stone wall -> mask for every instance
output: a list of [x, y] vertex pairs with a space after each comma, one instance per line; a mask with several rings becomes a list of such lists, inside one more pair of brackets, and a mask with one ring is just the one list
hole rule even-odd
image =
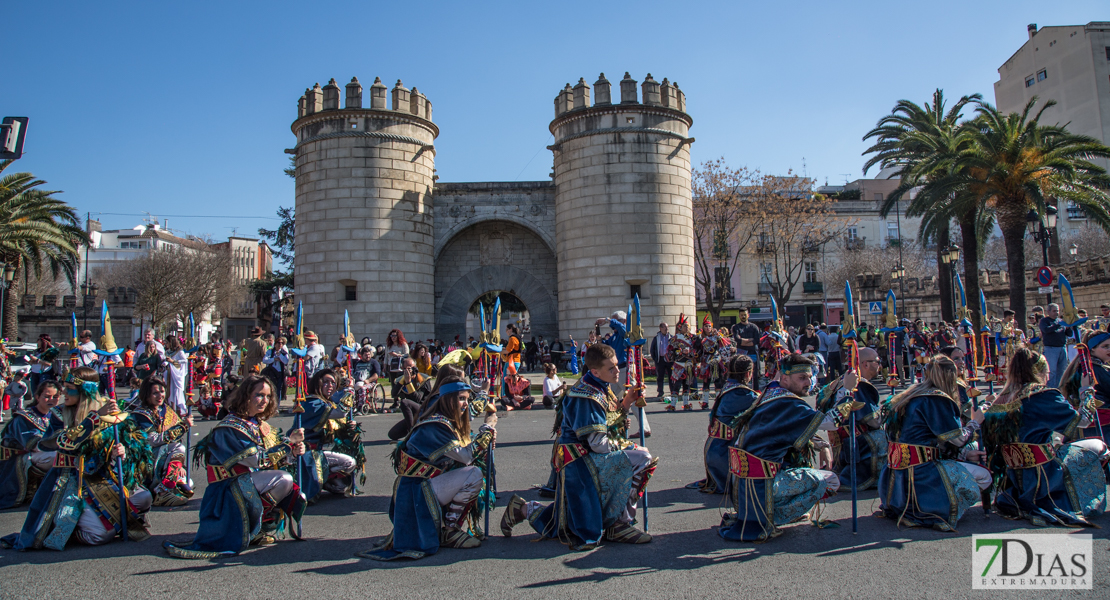
[[634, 286], [639, 287], [645, 324], [655, 323], [661, 318], [674, 319], [680, 313], [693, 314], [695, 304], [689, 147], [693, 139], [687, 136], [693, 120], [684, 112], [685, 96], [665, 79], [660, 83], [648, 76], [642, 84], [643, 103], [638, 102], [637, 83], [626, 73], [620, 84], [620, 103], [613, 101], [610, 84], [603, 74], [594, 85], [596, 102], [590, 106], [590, 88], [582, 79], [573, 89], [568, 84], [556, 98], [556, 117], [549, 127], [556, 139], [553, 146], [556, 193], [556, 237], [559, 271], [559, 323], [562, 334], [588, 331], [598, 317], [607, 317], [611, 312], [628, 306]]
[[[346, 87], [346, 107], [339, 109], [340, 90], [334, 80], [321, 89], [319, 84], [307, 91], [298, 104], [298, 119], [291, 125], [299, 143], [290, 152], [296, 156], [296, 212], [297, 216], [295, 272], [298, 299], [304, 302], [305, 326], [327, 341], [341, 334], [344, 310], [349, 312], [353, 332], [359, 337], [366, 335], [383, 342], [390, 329], [400, 327], [410, 340], [432, 337], [434, 284], [431, 192], [434, 170], [434, 141], [439, 129], [432, 123], [430, 103], [414, 88], [410, 92], [399, 80], [391, 91], [392, 109], [386, 107], [386, 87], [377, 79], [371, 89], [370, 107], [363, 107], [361, 86], [355, 78]], [[346, 300], [346, 286], [354, 286], [356, 300]]]
[[554, 338], [558, 331], [556, 309], [557, 269], [554, 252], [534, 229], [509, 221], [486, 221], [467, 228], [452, 237], [440, 252], [435, 271], [436, 305], [436, 338], [450, 340], [459, 335], [466, 336], [466, 312], [477, 298], [488, 291], [499, 290], [511, 293], [524, 302], [530, 314], [531, 334]]

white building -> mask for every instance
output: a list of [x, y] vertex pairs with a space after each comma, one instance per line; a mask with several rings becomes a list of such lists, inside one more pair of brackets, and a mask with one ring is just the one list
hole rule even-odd
[[[1052, 99], [1059, 104], [1045, 111], [1041, 124], [1066, 124], [1069, 132], [1090, 136], [1106, 143], [1110, 142], [1110, 22], [1091, 22], [1083, 25], [1037, 27], [1035, 23], [1028, 26], [1028, 40], [998, 69], [999, 79], [994, 85], [996, 106], [1002, 113], [1020, 112], [1034, 95], [1042, 101]], [[1061, 207], [1058, 223], [1059, 233], [1064, 234], [1086, 223], [1086, 215], [1076, 207]], [[1103, 166], [1110, 168], [1110, 161], [1098, 160]]]

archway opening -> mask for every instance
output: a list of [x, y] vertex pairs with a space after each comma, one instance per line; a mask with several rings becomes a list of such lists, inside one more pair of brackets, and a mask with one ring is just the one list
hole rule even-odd
[[473, 336], [476, 340], [481, 332], [479, 304], [484, 305], [486, 314], [487, 327], [493, 318], [491, 312], [497, 300], [501, 300], [501, 311], [500, 334], [504, 338], [506, 325], [511, 323], [516, 324], [523, 336], [531, 330], [530, 317], [527, 305], [517, 296], [511, 292], [500, 290], [491, 290], [480, 295], [471, 305], [467, 313], [466, 324], [467, 336]]

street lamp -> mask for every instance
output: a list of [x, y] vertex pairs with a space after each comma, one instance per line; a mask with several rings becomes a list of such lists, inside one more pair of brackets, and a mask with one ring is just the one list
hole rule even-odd
[[[1035, 209], [1030, 209], [1027, 215], [1027, 222], [1028, 232], [1034, 240], [1042, 245], [1042, 251], [1043, 265], [1047, 267], [1049, 262], [1048, 257], [1048, 249], [1050, 245], [1052, 233], [1055, 229], [1057, 220], [1057, 207], [1048, 204], [1045, 208], [1045, 212], [1043, 220], [1038, 214]], [[1047, 303], [1052, 304], [1052, 296], [1050, 292], [1047, 297]]]
[[2, 270], [2, 278], [0, 278], [0, 338], [2, 338], [4, 317], [5, 292], [10, 286], [14, 278], [16, 270], [14, 266], [10, 264], [0, 263], [3, 265]]
[[86, 283], [82, 286], [83, 290], [83, 331], [88, 329], [87, 321], [88, 319], [88, 313], [90, 304], [90, 300], [95, 300], [98, 289], [97, 285], [94, 283]]
[[[891, 269], [891, 279], [899, 282], [899, 298], [901, 306], [900, 309], [904, 318], [907, 317], [904, 304], [905, 300], [904, 286], [905, 270], [902, 263], [899, 263]], [[899, 324], [895, 324], [896, 328]]]
[[949, 270], [952, 281], [952, 312], [954, 320], [958, 320], [958, 311], [959, 305], [957, 293], [957, 283], [956, 285], [957, 270], [956, 266], [960, 259], [960, 248], [953, 244], [948, 246], [942, 256], [942, 260], [944, 264], [949, 265]]
[[1073, 261], [1077, 260], [1078, 249], [1078, 245], [1074, 242], [1069, 248], [1069, 255], [1073, 257]]

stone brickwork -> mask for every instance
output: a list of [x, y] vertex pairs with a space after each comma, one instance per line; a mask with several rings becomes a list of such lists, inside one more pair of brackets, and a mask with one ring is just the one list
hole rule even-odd
[[[431, 120], [431, 103], [414, 88], [410, 91], [398, 81], [392, 90], [376, 80], [367, 103], [356, 78], [342, 91], [334, 81], [308, 89], [298, 102], [298, 117], [292, 126], [298, 145], [288, 151], [296, 156], [296, 294], [305, 307], [306, 328], [315, 330], [327, 343], [340, 332], [344, 309], [350, 312], [353, 334], [383, 341], [390, 328], [400, 327], [409, 339], [447, 338], [465, 334], [466, 312], [479, 295], [496, 290], [511, 292], [527, 304], [533, 334], [554, 338], [588, 331], [596, 318], [629, 305], [631, 286], [639, 286], [647, 330], [653, 322], [695, 312], [689, 153], [691, 119], [685, 112], [685, 96], [676, 84], [647, 77], [642, 83], [643, 103], [639, 102], [637, 83], [626, 73], [615, 103], [604, 74], [592, 89], [582, 80], [559, 93], [550, 129], [555, 137], [553, 182], [434, 183], [434, 141], [439, 132]], [[345, 300], [347, 285], [356, 287], [356, 300]]]
[[466, 313], [479, 296], [490, 290], [506, 291], [518, 297], [527, 305], [531, 319], [531, 335], [541, 335], [550, 339], [558, 334], [556, 315], [557, 266], [554, 252], [533, 228], [506, 221], [490, 221], [467, 228], [453, 236], [438, 256], [435, 275], [436, 299], [436, 337], [449, 341], [457, 335], [466, 336]]
[[[305, 92], [298, 104], [298, 119], [291, 125], [299, 143], [291, 152], [296, 156], [296, 245], [295, 270], [297, 298], [304, 302], [306, 326], [328, 343], [341, 332], [344, 310], [349, 311], [353, 332], [382, 341], [392, 327], [401, 327], [409, 339], [425, 339], [433, 335], [434, 283], [431, 189], [433, 184], [436, 127], [431, 121], [431, 103], [415, 89], [407, 90], [399, 80], [392, 90], [392, 108], [386, 108], [386, 87], [377, 79], [371, 88], [370, 107], [364, 106], [361, 87], [355, 78], [347, 87], [345, 108], [339, 108], [339, 89], [333, 80], [321, 90], [319, 84]], [[355, 286], [355, 300], [346, 300], [347, 286]]]
[[649, 75], [642, 84], [644, 103], [637, 102], [637, 83], [626, 73], [620, 84], [620, 103], [611, 102], [610, 84], [603, 74], [594, 85], [596, 102], [589, 106], [590, 88], [582, 79], [573, 89], [568, 84], [555, 100], [556, 117], [549, 126], [556, 142], [553, 146], [556, 193], [556, 240], [559, 271], [559, 322], [562, 333], [581, 333], [593, 327], [594, 320], [628, 306], [632, 286], [639, 286], [645, 329], [662, 319], [675, 320], [680, 313], [695, 314], [695, 294], [689, 147], [694, 138], [687, 137], [692, 120], [684, 111], [685, 95], [665, 78], [660, 85]]

